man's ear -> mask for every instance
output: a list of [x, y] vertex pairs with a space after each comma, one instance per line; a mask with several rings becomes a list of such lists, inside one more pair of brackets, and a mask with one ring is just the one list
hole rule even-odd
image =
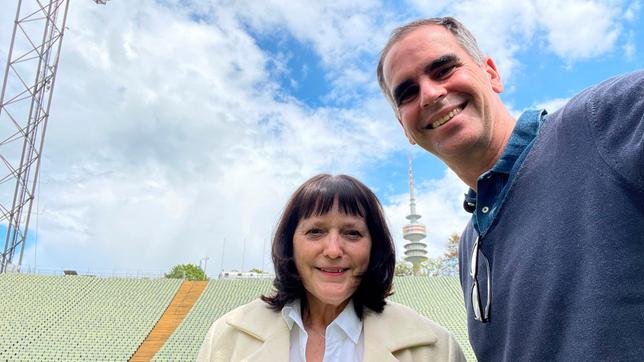
[[408, 132], [407, 130], [402, 123], [397, 111], [396, 112], [396, 117], [399, 123], [402, 128], [405, 135], [411, 145], [416, 145], [416, 143], [415, 141]]
[[486, 57], [484, 66], [486, 71], [490, 78], [490, 83], [493, 90], [497, 93], [501, 93], [504, 89], [503, 83], [502, 82], [501, 77], [492, 58]]

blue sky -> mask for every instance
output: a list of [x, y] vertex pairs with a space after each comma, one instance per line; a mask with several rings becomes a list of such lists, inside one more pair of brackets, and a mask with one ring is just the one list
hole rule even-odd
[[[103, 7], [84, 0], [71, 3], [41, 171], [40, 193], [34, 208], [38, 214], [31, 230], [38, 239], [26, 249], [24, 265], [46, 269], [71, 268], [82, 270], [168, 270], [172, 265], [209, 258], [208, 272], [255, 267], [271, 268], [266, 242], [290, 193], [306, 179], [318, 173], [346, 173], [358, 177], [375, 190], [384, 205], [390, 225], [402, 252], [401, 229], [408, 211], [407, 154], [413, 154], [418, 208], [428, 229], [429, 254], [440, 255], [450, 234], [461, 231], [469, 216], [459, 207], [465, 186], [434, 157], [407, 144], [389, 106], [379, 92], [374, 74], [379, 52], [392, 28], [418, 18], [454, 14], [474, 32], [483, 51], [495, 60], [507, 89], [501, 96], [514, 115], [534, 106], [554, 110], [577, 92], [608, 77], [644, 68], [644, 20], [641, 0], [594, 0], [396, 1], [233, 1], [144, 0], [135, 2], [113, 0]], [[0, 67], [4, 70], [16, 0], [0, 16]]]

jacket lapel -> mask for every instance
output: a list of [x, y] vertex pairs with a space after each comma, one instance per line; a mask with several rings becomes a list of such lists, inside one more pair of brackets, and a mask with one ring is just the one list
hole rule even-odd
[[[414, 312], [410, 312], [409, 308], [388, 301], [384, 310], [380, 315], [365, 309], [363, 329], [365, 337], [364, 361], [398, 362], [393, 353], [403, 349], [436, 343], [438, 337], [420, 320], [421, 316]], [[282, 361], [288, 361], [290, 346], [290, 332], [280, 313], [269, 310], [263, 301], [255, 300], [251, 308], [245, 309], [243, 313], [232, 316], [226, 320], [227, 323], [262, 342], [261, 346], [250, 356], [245, 361], [254, 362], [266, 361], [268, 356], [269, 360]]]
[[246, 360], [249, 362], [263, 362], [268, 360], [281, 361], [289, 361], [290, 340], [290, 336], [288, 328], [284, 324], [284, 328], [266, 339], [261, 347]]
[[379, 341], [377, 342], [373, 341], [371, 342], [367, 342], [369, 333], [365, 333], [365, 340], [364, 361], [371, 361], [394, 362], [400, 362], [394, 356], [390, 350], [384, 344]]
[[394, 353], [401, 350], [418, 346], [429, 345], [435, 344], [438, 339], [433, 331], [420, 321], [418, 314], [402, 313], [401, 306], [388, 300], [387, 305], [381, 315], [370, 311], [365, 311], [364, 323], [365, 343], [365, 348], [364, 361], [399, 361], [395, 358]]
[[266, 361], [269, 355], [271, 360], [280, 361], [288, 361], [289, 358], [290, 336], [289, 330], [280, 313], [270, 310], [266, 304], [257, 298], [255, 301], [251, 302], [252, 307], [246, 309], [244, 314], [232, 316], [226, 322], [232, 326], [263, 342], [262, 346], [246, 359], [246, 361], [253, 362]]

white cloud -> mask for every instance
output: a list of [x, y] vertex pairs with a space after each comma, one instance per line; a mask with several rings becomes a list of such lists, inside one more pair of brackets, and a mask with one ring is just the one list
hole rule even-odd
[[544, 109], [548, 111], [548, 113], [552, 113], [564, 106], [570, 99], [571, 98], [556, 98], [558, 99], [554, 99], [539, 103], [529, 108], [532, 109]]
[[634, 59], [637, 50], [637, 46], [635, 42], [635, 35], [634, 31], [630, 31], [627, 36], [626, 44], [625, 42], [623, 46], [622, 47], [625, 58], [630, 60]]
[[618, 21], [619, 15], [619, 8], [614, 8], [613, 4], [590, 1], [577, 0], [562, 2], [551, 0], [538, 0], [536, 4], [537, 16], [547, 32], [546, 38], [553, 52], [562, 58], [572, 61], [578, 59], [582, 59], [600, 55], [612, 50], [620, 33], [620, 29]]
[[530, 1], [488, 1], [472, 0], [474, 1], [454, 2], [451, 9], [458, 17], [476, 36], [481, 49], [494, 59], [501, 73], [505, 80], [510, 80], [519, 64], [515, 57], [525, 43], [529, 43], [534, 34], [537, 24], [534, 15], [534, 4]]
[[372, 58], [379, 52], [385, 43], [390, 31], [394, 27], [391, 13], [383, 10], [385, 4], [372, 0], [364, 0], [345, 2], [313, 1], [299, 2], [287, 2], [278, 0], [260, 1], [238, 1], [231, 4], [232, 9], [251, 29], [261, 34], [268, 33], [275, 37], [286, 34], [311, 47], [320, 58], [321, 65], [325, 71], [325, 78], [333, 88], [324, 100], [345, 103], [361, 103], [364, 89], [376, 90], [375, 75], [375, 65]]
[[[145, 0], [97, 6], [90, 1], [72, 2], [45, 147], [37, 219], [31, 227], [39, 233], [37, 256], [40, 266], [104, 269], [166, 269], [179, 262], [194, 262], [208, 255], [210, 273], [222, 268], [270, 267], [268, 243], [277, 218], [291, 192], [307, 178], [318, 172], [347, 173], [363, 178], [375, 163], [382, 161], [406, 143], [391, 110], [378, 93], [374, 71], [375, 57], [400, 15], [382, 10], [386, 4], [371, 0], [348, 2], [309, 1], [305, 2], [263, 1], [210, 2], [177, 0], [162, 1]], [[493, 56], [506, 80], [521, 68], [516, 56], [541, 40], [550, 43], [555, 53], [566, 59], [600, 55], [614, 47], [616, 40], [588, 41], [591, 35], [619, 32], [614, 19], [620, 15], [618, 10], [605, 12], [606, 19], [594, 21], [607, 3], [575, 1], [587, 18], [587, 31], [574, 35], [575, 43], [561, 36], [565, 29], [553, 23], [547, 9], [538, 9], [545, 1], [479, 1], [418, 3], [424, 12], [443, 11], [456, 14], [477, 34], [483, 48]], [[256, 43], [248, 31], [289, 36], [310, 47], [318, 55], [331, 89], [326, 98], [332, 106], [316, 108], [309, 107], [282, 90], [267, 69], [277, 72], [279, 77], [294, 78], [288, 66], [292, 48], [266, 54]], [[469, 216], [460, 207], [465, 186], [449, 171], [442, 179], [417, 182], [418, 209], [428, 229], [431, 255], [440, 255], [449, 234], [461, 231]], [[408, 209], [408, 194], [400, 194], [384, 202], [393, 231], [399, 240]], [[573, 6], [564, 6], [556, 17], [568, 14], [573, 25], [582, 23]], [[10, 12], [0, 12], [0, 35], [14, 19]], [[33, 247], [25, 252], [26, 263], [33, 263]], [[2, 52], [9, 40], [1, 37]]]
[[311, 1], [301, 2], [287, 2], [276, 0], [271, 0], [262, 2], [250, 1], [239, 1], [233, 5], [236, 13], [253, 28], [261, 32], [274, 32], [276, 28], [285, 31], [300, 41], [312, 44], [321, 58], [324, 64], [342, 64], [352, 59], [361, 52], [370, 53], [374, 51], [373, 32], [382, 16], [378, 14], [379, 5], [376, 1], [368, 0], [345, 2]]
[[419, 0], [409, 0], [408, 2], [418, 11], [428, 17], [442, 16], [442, 14], [454, 1], [446, 0], [429, 1]]
[[554, 0], [498, 0], [494, 1], [476, 0], [464, 1], [426, 5], [425, 2], [412, 1], [424, 17], [452, 14], [460, 20], [475, 34], [482, 50], [494, 59], [501, 73], [506, 80], [511, 80], [519, 67], [517, 59], [518, 54], [540, 44], [540, 39], [545, 39], [546, 45], [551, 51], [568, 63], [605, 54], [614, 49], [621, 30], [619, 23], [623, 11], [628, 17], [637, 12], [638, 2], [623, 10], [624, 0], [575, 0], [563, 2]]
[[637, 1], [631, 1], [624, 12], [624, 20], [631, 21], [636, 21], [639, 16], [641, 9], [641, 4], [639, 0], [635, 0]]
[[[240, 268], [243, 259], [246, 268], [271, 264], [262, 251], [283, 206], [291, 192], [308, 177], [320, 172], [360, 174], [361, 170], [396, 148], [396, 137], [381, 137], [385, 134], [399, 134], [396, 124], [375, 109], [309, 108], [296, 100], [284, 97], [265, 71], [268, 58], [244, 30], [236, 15], [226, 9], [210, 14], [218, 19], [214, 23], [194, 22], [189, 8], [182, 11], [149, 1], [132, 4], [114, 2], [98, 9], [86, 4], [72, 4], [43, 164], [39, 222], [39, 265], [105, 268], [169, 268], [172, 264], [210, 256], [210, 271], [221, 269], [221, 252], [226, 239], [224, 269]], [[246, 251], [242, 257], [242, 240], [246, 239]], [[27, 254], [26, 264], [34, 261]]]

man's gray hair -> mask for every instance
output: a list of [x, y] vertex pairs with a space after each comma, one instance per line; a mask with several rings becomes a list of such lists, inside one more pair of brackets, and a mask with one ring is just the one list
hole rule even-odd
[[390, 92], [385, 81], [383, 72], [384, 60], [391, 47], [409, 33], [423, 26], [435, 25], [442, 26], [449, 30], [454, 36], [463, 49], [471, 56], [476, 63], [483, 64], [485, 60], [485, 56], [480, 49], [474, 36], [464, 25], [457, 20], [451, 17], [440, 17], [438, 18], [433, 18], [417, 20], [397, 28], [393, 30], [387, 43], [381, 53], [377, 69], [377, 76], [379, 85], [383, 93], [388, 101], [397, 113], [397, 106], [392, 94]]

